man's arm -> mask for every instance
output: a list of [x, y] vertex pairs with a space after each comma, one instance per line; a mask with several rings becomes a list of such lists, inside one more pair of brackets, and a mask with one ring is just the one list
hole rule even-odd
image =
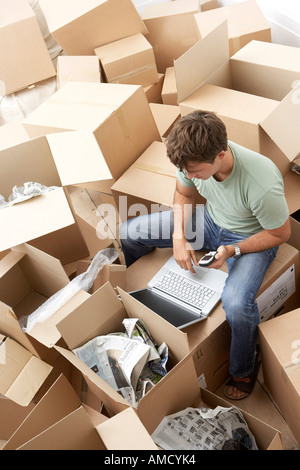
[[[242, 255], [248, 253], [257, 252], [269, 249], [282, 244], [282, 243], [287, 242], [290, 237], [291, 230], [290, 225], [290, 219], [288, 218], [286, 222], [280, 227], [276, 229], [270, 230], [263, 230], [238, 243]], [[220, 268], [226, 259], [234, 255], [234, 249], [233, 245], [228, 245], [226, 246], [220, 246], [218, 249], [218, 253], [216, 256], [216, 261], [209, 266], [215, 268]]]
[[192, 259], [196, 265], [198, 263], [195, 252], [187, 241], [186, 239], [184, 230], [187, 222], [191, 218], [194, 206], [194, 195], [195, 187], [186, 187], [177, 181], [174, 197], [173, 212], [174, 227], [173, 236], [173, 250], [174, 258], [181, 268], [195, 273], [192, 263]]

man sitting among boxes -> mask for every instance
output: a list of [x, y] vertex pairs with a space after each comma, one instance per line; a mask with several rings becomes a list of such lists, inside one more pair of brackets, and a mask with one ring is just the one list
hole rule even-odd
[[[173, 247], [174, 258], [181, 268], [196, 273], [192, 264], [198, 265], [195, 249], [208, 250], [217, 250], [215, 261], [208, 267], [219, 269], [226, 260], [228, 267], [228, 276], [222, 295], [223, 307], [232, 332], [230, 356], [230, 379], [225, 386], [224, 395], [231, 399], [241, 399], [246, 397], [252, 392], [257, 376], [260, 364], [257, 343], [258, 326], [260, 319], [258, 308], [255, 300], [267, 270], [276, 255], [279, 245], [287, 241], [290, 235], [289, 212], [285, 197], [282, 176], [275, 164], [268, 158], [254, 152], [228, 140], [225, 124], [213, 113], [202, 111], [194, 111], [180, 119], [174, 126], [167, 140], [167, 154], [170, 160], [177, 168], [177, 183], [175, 193], [173, 210], [140, 216], [137, 224], [132, 218], [120, 227], [120, 237], [127, 267], [142, 256], [148, 253], [155, 247]], [[191, 207], [195, 187], [206, 200], [205, 208], [197, 205], [188, 221], [186, 207]], [[186, 234], [193, 233], [186, 222], [195, 227], [194, 238], [190, 238]], [[150, 234], [162, 234], [159, 238]], [[131, 229], [139, 226], [138, 232]], [[202, 243], [199, 248], [199, 237]], [[168, 233], [173, 234], [167, 238]]]

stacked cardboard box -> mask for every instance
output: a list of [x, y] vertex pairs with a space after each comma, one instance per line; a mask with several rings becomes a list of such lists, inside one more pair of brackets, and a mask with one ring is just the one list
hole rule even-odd
[[[52, 190], [0, 210], [1, 233], [0, 250], [0, 390], [0, 444], [3, 449], [41, 449], [158, 450], [151, 436], [163, 417], [190, 406], [229, 407], [233, 404], [223, 400], [218, 391], [228, 376], [230, 331], [221, 302], [206, 321], [179, 330], [130, 295], [130, 291], [143, 288], [172, 253], [171, 249], [155, 250], [127, 269], [123, 261], [118, 234], [119, 223], [135, 215], [138, 210], [163, 210], [172, 208], [176, 169], [168, 161], [164, 140], [178, 118], [196, 108], [205, 108], [216, 112], [226, 124], [230, 139], [273, 158], [284, 176], [292, 226], [291, 243], [280, 246], [277, 257], [269, 268], [257, 297], [261, 315], [260, 336], [266, 392], [263, 396], [263, 407], [259, 406], [262, 395], [242, 411], [260, 449], [288, 449], [276, 427], [283, 427], [275, 406], [279, 408], [296, 440], [299, 436], [297, 416], [299, 400], [297, 348], [290, 362], [290, 345], [297, 342], [300, 281], [299, 254], [299, 175], [290, 171], [292, 162], [296, 162], [299, 150], [298, 128], [299, 124], [299, 49], [270, 43], [270, 28], [253, 0], [220, 9], [215, 0], [175, 0], [147, 6], [140, 16], [131, 0], [39, 0], [49, 30], [63, 50], [55, 70], [34, 15], [26, 0], [0, 0], [4, 21], [1, 30], [0, 95], [8, 95], [56, 76], [57, 90], [21, 121], [15, 120], [0, 128], [1, 194], [7, 201], [14, 186], [21, 187], [27, 182], [37, 182]], [[156, 344], [167, 343], [169, 355], [167, 373], [134, 407], [74, 354], [73, 350], [98, 335], [120, 332], [124, 319], [139, 318], [146, 324]], [[79, 290], [49, 317], [37, 323], [28, 331], [22, 327], [25, 319], [56, 294], [68, 287], [74, 278], [85, 273], [98, 251], [111, 247], [120, 253], [118, 260], [101, 270], [89, 292]], [[3, 47], [10, 45], [10, 55]]]

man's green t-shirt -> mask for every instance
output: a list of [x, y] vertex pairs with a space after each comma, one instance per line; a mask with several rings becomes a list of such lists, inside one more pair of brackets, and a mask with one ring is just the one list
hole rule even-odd
[[288, 208], [284, 194], [284, 188], [282, 176], [276, 165], [268, 158], [230, 141], [228, 143], [234, 158], [233, 169], [229, 177], [223, 181], [218, 181], [212, 176], [206, 180], [194, 178], [188, 179], [185, 170], [181, 171], [177, 168], [177, 179], [185, 187], [196, 187], [199, 192], [206, 200], [206, 204], [209, 214], [217, 225], [233, 232], [245, 235], [255, 234], [263, 229], [276, 229], [285, 223], [289, 215]]

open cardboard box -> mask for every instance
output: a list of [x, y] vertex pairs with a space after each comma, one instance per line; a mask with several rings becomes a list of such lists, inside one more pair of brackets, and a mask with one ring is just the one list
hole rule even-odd
[[[113, 179], [119, 178], [124, 172], [154, 140], [161, 140], [156, 124], [142, 86], [134, 85], [82, 82], [68, 82], [23, 120], [23, 124], [30, 137], [35, 137], [56, 132], [71, 131], [87, 131], [94, 134], [111, 174], [111, 180], [102, 181], [105, 177], [89, 179], [95, 183], [89, 184], [89, 188], [109, 193]], [[93, 173], [93, 168], [86, 164], [86, 171]], [[77, 184], [81, 182], [72, 180]], [[89, 154], [84, 152], [85, 157]]]
[[138, 415], [141, 410], [153, 410], [156, 406], [156, 398], [159, 394], [160, 388], [168, 375], [174, 373], [177, 367], [181, 367], [181, 363], [189, 353], [188, 343], [186, 335], [174, 327], [122, 290], [118, 288], [122, 301], [121, 301], [110, 283], [106, 283], [57, 325], [62, 337], [69, 349], [58, 346], [54, 347], [82, 373], [92, 392], [101, 398], [108, 413], [114, 414], [132, 405], [125, 399], [73, 353], [74, 349], [86, 343], [90, 340], [100, 335], [104, 335], [116, 332], [125, 332], [122, 322], [125, 318], [139, 318], [145, 323], [154, 339], [159, 345], [165, 342], [168, 347], [169, 354], [167, 368], [170, 372], [138, 402], [137, 409]]
[[[201, 384], [214, 392], [225, 381], [228, 376], [231, 333], [229, 326], [225, 318], [225, 313], [220, 302], [206, 320], [189, 326], [181, 330], [189, 349], [193, 355], [196, 370]], [[299, 260], [299, 251], [288, 244], [284, 244], [279, 247], [277, 256], [269, 268], [266, 274], [257, 298], [260, 304], [264, 321], [278, 314], [283, 314], [299, 306], [299, 279], [300, 275]], [[128, 268], [126, 272], [126, 292], [145, 288], [150, 280], [172, 254], [172, 248], [156, 249], [149, 254], [141, 258]], [[226, 271], [227, 267], [225, 263], [222, 268]]]
[[158, 71], [161, 73], [165, 73], [166, 68], [173, 65], [173, 61], [179, 57], [201, 38], [195, 21], [194, 14], [200, 12], [198, 0], [177, 0], [175, 1], [154, 4], [145, 6], [141, 16], [149, 32], [146, 36], [153, 48]]
[[69, 81], [95, 82], [98, 83], [102, 81], [101, 79], [100, 66], [98, 58], [94, 55], [88, 56], [74, 56], [60, 55], [57, 59], [57, 89], [61, 88], [63, 85]]
[[69, 279], [59, 260], [27, 244], [23, 244], [12, 248], [0, 262], [0, 331], [19, 343], [36, 356], [52, 364], [58, 354], [52, 349], [48, 349], [49, 345], [59, 341], [60, 336], [54, 324], [68, 313], [68, 306], [71, 310], [90, 295], [82, 290], [62, 308], [57, 311], [52, 317], [30, 330], [30, 334], [24, 332], [21, 325], [22, 317], [31, 314], [49, 298], [69, 284]]
[[300, 417], [300, 379], [299, 356], [299, 329], [300, 307], [281, 316], [274, 318], [267, 322], [259, 325], [259, 337], [261, 348], [263, 374], [265, 384], [273, 399], [283, 415], [299, 444], [300, 442], [300, 431], [299, 427]]
[[141, 32], [96, 48], [95, 49], [95, 55], [99, 58], [104, 77], [106, 82], [113, 83], [135, 84], [145, 87], [157, 82], [159, 78], [156, 65], [154, 53], [152, 47], [146, 38]]
[[[159, 211], [168, 210], [173, 206], [173, 201], [176, 183], [176, 167], [172, 164], [167, 156], [166, 147], [165, 143], [154, 141], [146, 150], [116, 182], [112, 185], [111, 189], [119, 214], [121, 222], [136, 216], [139, 211], [142, 214], [148, 214]], [[204, 198], [202, 198], [198, 192], [195, 192], [195, 202], [199, 204], [204, 202]]]
[[131, 0], [94, 0], [87, 2], [83, 2], [79, 0], [40, 0], [41, 8], [45, 16], [50, 32], [63, 49], [68, 55], [93, 55], [96, 47], [112, 42], [137, 33], [147, 34], [147, 29]]
[[23, 418], [19, 420], [20, 424], [13, 432], [7, 433], [9, 437], [4, 444], [2, 450], [30, 449], [39, 450], [88, 450], [133, 449], [133, 447], [143, 449], [156, 449], [155, 445], [133, 410], [129, 409], [115, 416], [110, 419], [103, 414], [82, 403], [65, 376], [61, 374], [40, 400]]
[[7, 95], [49, 78], [55, 76], [56, 72], [52, 62], [36, 17], [32, 9], [26, 0], [16, 0], [12, 2], [9, 0], [0, 0], [1, 19], [0, 40], [1, 47], [0, 60], [0, 96]]
[[152, 84], [145, 87], [143, 87], [145, 94], [149, 103], [156, 103], [161, 104], [162, 102], [162, 96], [161, 96], [164, 79], [164, 74], [160, 73], [158, 73], [158, 78], [157, 82]]
[[0, 337], [0, 374], [1, 378], [0, 385], [0, 394], [22, 406], [27, 406], [32, 400], [51, 372], [53, 367], [35, 356], [14, 340], [1, 334]]
[[195, 18], [201, 37], [205, 36], [215, 28], [218, 24], [226, 19], [228, 20], [229, 55], [231, 56], [252, 40], [271, 42], [271, 28], [255, 0], [249, 0], [238, 3], [221, 7], [211, 10], [194, 14]]
[[[250, 149], [263, 154], [273, 160], [284, 176], [288, 173], [292, 162], [299, 152], [299, 140], [296, 136], [299, 123], [300, 109], [295, 103], [295, 95], [299, 92], [295, 82], [300, 72], [300, 48], [285, 46], [259, 41], [251, 41], [229, 59], [228, 43], [225, 39], [227, 34], [227, 20], [208, 34], [174, 62], [178, 100], [183, 116], [196, 109], [208, 109], [217, 113], [226, 125], [229, 139]], [[293, 82], [296, 88], [291, 89]]]
[[181, 114], [179, 106], [155, 103], [150, 103], [150, 107], [162, 139], [164, 139], [167, 137], [176, 121], [181, 118]]
[[30, 412], [34, 407], [34, 402], [32, 402], [26, 407], [22, 406], [11, 400], [5, 397], [1, 396], [0, 399], [0, 412], [1, 416], [0, 429], [0, 451], [5, 446], [7, 442], [18, 428], [23, 421]]
[[[140, 418], [151, 436], [162, 419], [166, 416], [182, 410], [188, 407], [196, 407], [203, 406], [214, 409], [218, 406], [227, 407], [232, 407], [231, 403], [217, 396], [213, 393], [203, 389], [199, 389], [199, 386], [192, 358], [189, 358], [177, 373], [166, 377], [164, 387], [157, 398], [157, 403], [155, 407], [155, 414], [151, 409]], [[254, 436], [259, 450], [283, 450], [280, 432], [249, 413], [240, 410], [244, 417], [250, 430]], [[238, 402], [235, 406], [238, 408]]]
[[72, 184], [99, 181], [112, 178], [110, 172], [103, 157], [102, 153], [93, 134], [87, 131], [69, 131], [39, 137], [0, 151], [1, 170], [1, 190], [6, 202], [14, 186], [22, 187], [25, 182], [33, 181], [54, 189], [41, 195], [2, 209], [0, 213], [2, 232], [0, 247], [0, 252], [25, 242], [29, 242], [44, 251], [58, 258], [64, 264], [80, 259], [89, 255], [88, 249], [75, 220], [70, 201], [65, 187]]

